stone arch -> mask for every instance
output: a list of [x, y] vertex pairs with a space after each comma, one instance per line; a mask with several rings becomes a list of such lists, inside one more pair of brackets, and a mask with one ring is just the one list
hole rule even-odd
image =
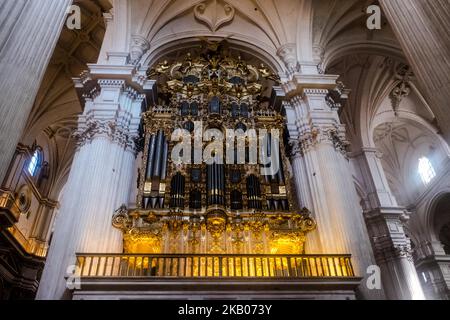
[[[441, 190], [434, 195], [428, 203], [425, 210], [425, 214], [424, 218], [425, 228], [431, 241], [437, 241], [442, 243], [440, 236], [441, 228], [450, 223], [450, 214], [446, 215], [444, 211], [440, 211], [445, 209], [450, 210], [450, 187], [448, 187], [442, 190]], [[450, 252], [446, 251], [448, 255]], [[450, 251], [450, 248], [446, 249]]]
[[450, 148], [442, 137], [436, 132], [436, 128], [431, 124], [421, 117], [412, 113], [403, 111], [398, 111], [397, 116], [393, 113], [385, 113], [378, 115], [373, 121], [369, 129], [369, 136], [370, 138], [369, 145], [373, 147], [375, 144], [373, 138], [373, 134], [375, 129], [380, 125], [384, 123], [391, 123], [394, 121], [402, 121], [421, 128], [423, 130], [435, 138], [439, 143], [442, 148], [448, 153], [450, 153]]
[[322, 63], [322, 67], [325, 71], [329, 65], [343, 57], [352, 54], [365, 54], [376, 55], [386, 57], [391, 57], [395, 59], [406, 63], [406, 59], [403, 54], [399, 47], [388, 43], [382, 43], [366, 41], [348, 41], [343, 43], [339, 43], [334, 46], [327, 48], [327, 52], [324, 56]]
[[449, 154], [449, 147], [442, 138], [433, 130], [433, 126], [417, 115], [404, 111], [399, 111], [395, 116], [393, 112], [383, 113], [377, 116], [372, 123], [371, 134], [371, 142], [379, 151], [383, 153], [382, 163], [385, 174], [388, 179], [391, 189], [401, 205], [409, 206], [416, 202], [416, 200], [429, 186], [421, 181], [417, 168], [419, 158], [424, 156], [430, 159], [434, 168], [438, 174], [445, 169], [445, 160]]

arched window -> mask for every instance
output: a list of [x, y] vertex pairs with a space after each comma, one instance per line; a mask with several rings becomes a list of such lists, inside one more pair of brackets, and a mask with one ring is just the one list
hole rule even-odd
[[31, 176], [35, 176], [37, 174], [38, 170], [42, 163], [42, 156], [41, 151], [40, 149], [36, 149], [33, 155], [28, 164], [28, 168], [27, 169], [28, 171]]
[[418, 171], [420, 176], [422, 180], [425, 185], [428, 185], [431, 181], [436, 175], [436, 173], [431, 163], [427, 157], [423, 157], [419, 159]]

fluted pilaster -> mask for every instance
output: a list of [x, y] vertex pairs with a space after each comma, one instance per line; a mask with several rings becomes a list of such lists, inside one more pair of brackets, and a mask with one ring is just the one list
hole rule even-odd
[[[297, 137], [292, 137], [293, 152], [292, 165], [294, 173], [294, 179], [301, 203], [310, 208], [317, 223], [316, 243], [307, 245], [324, 254], [341, 254], [348, 253], [352, 254], [352, 261], [359, 277], [366, 277], [368, 266], [375, 264], [373, 253], [363, 217], [362, 211], [353, 181], [351, 169], [346, 156], [345, 147], [347, 143], [345, 139], [345, 127], [340, 123], [336, 108], [325, 101], [329, 90], [303, 88], [303, 96], [296, 96], [291, 98], [291, 104], [296, 113]], [[360, 289], [365, 298], [383, 298], [382, 292], [368, 290], [363, 279]]]
[[450, 23], [450, 3], [446, 0], [434, 0], [430, 1], [416, 0], [379, 0], [388, 19], [423, 89], [447, 142], [450, 142], [450, 114], [448, 110], [448, 104], [450, 100], [450, 74], [447, 69], [450, 64]]
[[0, 4], [0, 21], [2, 21], [1, 25], [0, 34], [0, 53], [7, 40], [19, 19], [20, 14], [25, 8], [26, 0], [18, 0], [16, 1], [2, 1]]
[[66, 187], [62, 204], [55, 226], [55, 230], [37, 297], [39, 299], [57, 299], [66, 298], [66, 279], [67, 268], [75, 263], [75, 252], [92, 253], [122, 253], [122, 234], [112, 226], [112, 216], [115, 210], [123, 204], [127, 204], [132, 187], [136, 151], [134, 141], [137, 136], [141, 110], [144, 97], [127, 87], [125, 80], [98, 80], [99, 92], [92, 97], [87, 99], [84, 112], [79, 118], [77, 137], [79, 142]]
[[419, 280], [411, 256], [411, 251], [410, 241], [406, 236], [403, 227], [404, 222], [407, 217], [405, 208], [399, 207], [396, 200], [391, 191], [380, 160], [381, 155], [376, 148], [364, 148], [358, 153], [352, 155], [357, 162], [361, 173], [361, 179], [365, 187], [366, 198], [364, 207], [367, 226], [372, 243], [376, 260], [381, 270], [381, 276], [385, 292], [388, 299], [423, 299], [423, 294]]
[[7, 168], [22, 133], [47, 66], [61, 31], [66, 14], [67, 7], [71, 4], [72, 0], [52, 0], [20, 1], [3, 1], [0, 8], [0, 21], [2, 21], [0, 36], [0, 129], [3, 135], [0, 141], [0, 182], [4, 178]]
[[410, 240], [406, 236], [403, 227], [404, 222], [407, 217], [401, 208], [376, 208], [369, 210], [365, 213], [370, 236], [372, 237], [374, 251], [377, 262], [381, 270], [381, 274], [383, 285], [387, 298], [393, 300], [421, 300], [425, 299], [412, 257]]

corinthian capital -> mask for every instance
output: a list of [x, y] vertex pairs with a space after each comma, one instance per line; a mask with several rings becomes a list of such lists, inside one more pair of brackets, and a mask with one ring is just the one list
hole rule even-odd
[[386, 262], [397, 259], [401, 258], [405, 258], [412, 262], [413, 258], [413, 255], [410, 243], [400, 244], [396, 244], [392, 243], [392, 240], [387, 237], [383, 237], [383, 239], [377, 239], [374, 241], [375, 245], [374, 251], [376, 260], [379, 262]]
[[127, 126], [123, 125], [126, 119], [122, 116], [118, 116], [115, 118], [106, 120], [88, 116], [81, 116], [79, 120], [79, 125], [78, 130], [74, 133], [74, 137], [77, 141], [77, 147], [80, 148], [87, 144], [91, 143], [95, 139], [101, 138], [110, 140], [113, 143], [119, 145], [125, 149], [133, 152], [137, 152], [137, 145], [138, 133], [133, 126]]
[[127, 84], [127, 80], [106, 78], [94, 79], [87, 77], [83, 81], [77, 80], [80, 95], [85, 99], [84, 111], [78, 120], [78, 127], [74, 135], [77, 141], [78, 148], [80, 148], [96, 139], [107, 139], [113, 143], [119, 145], [125, 149], [136, 153], [137, 149], [138, 131], [143, 104], [145, 100], [145, 94], [141, 93], [143, 90], [138, 91], [131, 86]]
[[302, 152], [303, 153], [307, 152], [311, 148], [318, 144], [323, 143], [328, 143], [333, 145], [336, 150], [346, 156], [349, 143], [346, 138], [345, 129], [343, 125], [337, 126], [331, 126], [320, 125], [316, 126], [307, 126], [303, 128], [300, 132], [299, 136], [299, 140]]

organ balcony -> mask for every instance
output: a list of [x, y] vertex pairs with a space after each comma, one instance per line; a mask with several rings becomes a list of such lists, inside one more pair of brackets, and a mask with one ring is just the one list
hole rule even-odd
[[[113, 288], [122, 291], [124, 299], [132, 295], [133, 290], [152, 292], [159, 297], [166, 295], [177, 297], [173, 290], [184, 290], [194, 296], [200, 295], [202, 290], [213, 296], [217, 288], [241, 292], [261, 292], [258, 286], [295, 298], [307, 296], [310, 290], [321, 291], [325, 297], [332, 292], [342, 294], [342, 298], [354, 298], [354, 291], [360, 280], [354, 273], [350, 255], [305, 255], [305, 245], [308, 233], [314, 232], [316, 224], [309, 210], [301, 207], [294, 195], [287, 151], [284, 144], [285, 122], [282, 115], [280, 90], [275, 89], [278, 79], [259, 63], [258, 67], [226, 55], [226, 41], [216, 46], [207, 47], [197, 56], [188, 54], [184, 61], [162, 62], [149, 72], [149, 76], [157, 78], [159, 97], [142, 115], [142, 164], [139, 170], [136, 208], [121, 207], [113, 214], [112, 223], [123, 234], [123, 254], [77, 254], [75, 276], [81, 278], [81, 289], [75, 290], [74, 298], [85, 299], [92, 293], [100, 294]], [[264, 99], [262, 90], [267, 87], [271, 88]]]

